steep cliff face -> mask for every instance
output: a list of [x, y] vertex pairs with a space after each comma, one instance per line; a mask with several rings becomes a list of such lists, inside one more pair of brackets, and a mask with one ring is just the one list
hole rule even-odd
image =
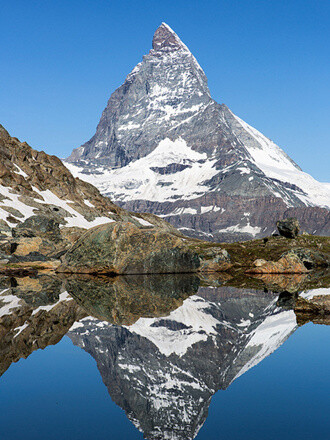
[[192, 54], [171, 28], [164, 23], [155, 32], [151, 50], [127, 77], [124, 83], [111, 96], [103, 113], [95, 134], [87, 143], [73, 151], [66, 164], [75, 175], [96, 185], [103, 194], [125, 207], [137, 211], [146, 211], [162, 216], [187, 234], [213, 240], [243, 238], [266, 235], [273, 231], [274, 217], [291, 216], [293, 209], [301, 221], [304, 229], [321, 234], [329, 234], [329, 210], [329, 186], [318, 182], [302, 171], [277, 145], [233, 114], [226, 105], [215, 102], [210, 95], [205, 74]]
[[182, 305], [165, 317], [155, 318], [141, 318], [129, 327], [122, 327], [88, 317], [75, 324], [68, 334], [72, 341], [92, 355], [95, 359], [104, 382], [112, 399], [123, 408], [130, 419], [144, 434], [147, 439], [193, 439], [206, 420], [209, 404], [214, 393], [221, 389], [225, 389], [239, 376], [255, 365], [279, 347], [296, 328], [296, 319], [293, 311], [282, 310], [276, 306], [276, 295], [259, 291], [226, 287], [218, 288], [202, 287], [197, 294], [185, 299]]

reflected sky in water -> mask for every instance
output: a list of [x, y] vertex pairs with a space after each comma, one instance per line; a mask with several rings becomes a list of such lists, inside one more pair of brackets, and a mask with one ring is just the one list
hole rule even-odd
[[[56, 279], [56, 289], [48, 292], [49, 280], [41, 286], [37, 297], [35, 280], [20, 286], [11, 281], [12, 286], [0, 296], [0, 324], [7, 327], [0, 346], [0, 357], [3, 374], [0, 380], [0, 439], [10, 440], [25, 439], [143, 439], [143, 434], [150, 439], [285, 439], [326, 439], [330, 431], [329, 408], [330, 381], [327, 374], [330, 363], [329, 339], [330, 326], [308, 323], [298, 328], [291, 300], [278, 302], [279, 292], [214, 285], [196, 285], [196, 279], [167, 280], [168, 297], [158, 290], [155, 280], [125, 284], [121, 281], [107, 290], [103, 282], [95, 284], [90, 298], [91, 281], [82, 285], [70, 280], [71, 296], [57, 291], [61, 283]], [[136, 292], [140, 287], [142, 299], [137, 301]]]

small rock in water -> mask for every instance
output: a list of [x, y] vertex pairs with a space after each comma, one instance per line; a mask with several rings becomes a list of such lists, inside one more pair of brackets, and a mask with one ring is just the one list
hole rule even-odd
[[276, 225], [280, 235], [285, 237], [288, 238], [295, 238], [298, 236], [300, 228], [298, 220], [295, 218], [288, 218], [284, 220], [280, 220], [276, 222]]

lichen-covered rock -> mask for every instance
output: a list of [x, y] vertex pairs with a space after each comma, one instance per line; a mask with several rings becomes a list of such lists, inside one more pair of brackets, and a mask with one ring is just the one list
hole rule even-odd
[[308, 270], [301, 261], [298, 256], [290, 252], [280, 258], [277, 262], [271, 261], [266, 261], [259, 266], [253, 268], [246, 271], [246, 273], [259, 274], [284, 274], [307, 273]]
[[298, 236], [300, 228], [299, 223], [299, 221], [295, 218], [286, 218], [288, 219], [277, 221], [276, 224], [279, 234], [287, 238], [295, 238]]
[[[59, 223], [53, 218], [42, 215], [36, 215], [30, 217], [23, 222], [12, 229], [12, 236], [5, 236], [0, 239], [0, 260], [6, 260], [10, 264], [37, 262], [50, 262], [56, 260], [67, 251], [78, 238], [83, 234], [84, 230], [80, 228], [59, 228]], [[0, 266], [7, 263], [0, 262]]]
[[225, 249], [211, 248], [208, 250], [203, 252], [199, 255], [201, 260], [201, 265], [199, 269], [202, 272], [218, 272], [225, 271], [231, 268], [232, 266], [228, 252]]
[[48, 238], [49, 237], [59, 237], [60, 233], [59, 223], [54, 220], [56, 219], [43, 215], [35, 215], [28, 218], [22, 223], [18, 224], [12, 231], [13, 237], [21, 237], [19, 236], [28, 237], [32, 237], [41, 236], [46, 234]]
[[201, 264], [198, 254], [190, 250], [184, 239], [157, 228], [143, 229], [129, 222], [117, 222], [98, 226], [87, 231], [63, 257], [63, 263], [57, 270], [58, 272], [77, 273], [135, 274], [154, 273], [185, 273], [196, 272]]
[[329, 267], [329, 257], [321, 252], [303, 248], [299, 248], [297, 249], [293, 249], [283, 254], [282, 257], [289, 254], [293, 254], [297, 256], [307, 269], [312, 269], [318, 267]]

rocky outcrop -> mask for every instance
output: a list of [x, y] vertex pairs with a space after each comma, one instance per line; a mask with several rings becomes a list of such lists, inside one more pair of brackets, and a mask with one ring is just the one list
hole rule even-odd
[[208, 88], [206, 75], [187, 47], [169, 26], [164, 23], [155, 31], [151, 50], [127, 77], [125, 81], [111, 96], [103, 112], [94, 136], [86, 143], [73, 151], [66, 163], [75, 175], [97, 186], [101, 192], [126, 209], [137, 212], [149, 212], [164, 217], [173, 225], [189, 236], [212, 241], [238, 241], [271, 235], [274, 231], [274, 219], [297, 218], [303, 230], [320, 235], [330, 235], [329, 188], [302, 171], [276, 144], [235, 115], [227, 106], [214, 101]]
[[0, 255], [2, 255], [2, 261], [5, 265], [0, 264], [0, 271], [8, 269], [10, 265], [25, 264], [27, 268], [30, 263], [34, 262], [39, 263], [55, 263], [72, 245], [83, 233], [85, 229], [77, 228], [60, 228], [58, 223], [54, 218], [43, 215], [30, 216], [29, 218], [11, 230], [12, 237], [8, 236], [4, 236], [0, 241]]
[[30, 217], [26, 220], [15, 227], [12, 231], [12, 237], [26, 237], [45, 236], [52, 239], [56, 240], [60, 237], [60, 232], [59, 223], [53, 218], [48, 217], [43, 215], [35, 215]]
[[246, 271], [246, 273], [257, 274], [300, 274], [307, 273], [308, 270], [301, 261], [298, 256], [290, 252], [276, 261], [278, 262], [261, 260], [259, 259], [255, 261], [255, 267]]
[[86, 273], [121, 274], [183, 273], [196, 272], [201, 264], [198, 254], [190, 250], [183, 238], [152, 227], [142, 229], [129, 222], [104, 224], [91, 229], [84, 234], [63, 257], [63, 264], [56, 270], [59, 272]]
[[230, 257], [226, 249], [216, 248], [208, 248], [204, 249], [200, 249], [199, 254], [200, 261], [200, 265], [199, 272], [222, 272], [228, 270], [233, 266], [230, 260]]
[[97, 218], [107, 219], [119, 214], [123, 211], [106, 198], [102, 197], [98, 190], [90, 184], [73, 177], [71, 173], [63, 164], [59, 158], [32, 149], [28, 144], [10, 136], [0, 124], [0, 219], [6, 224], [12, 227], [34, 214], [47, 216], [53, 218], [60, 224], [70, 226], [79, 226], [86, 227]]
[[328, 254], [325, 254], [319, 251], [303, 248], [297, 248], [289, 251], [283, 254], [283, 256], [289, 255], [296, 255], [308, 270], [312, 269], [326, 267], [330, 267], [330, 259]]
[[283, 274], [287, 273], [300, 274], [307, 273], [309, 270], [319, 268], [327, 268], [330, 264], [330, 260], [329, 255], [321, 252], [306, 248], [294, 248], [283, 253], [278, 261], [267, 261], [263, 259], [258, 259], [253, 262], [254, 268], [248, 270], [247, 273], [262, 274]]
[[295, 218], [286, 218], [288, 219], [278, 221], [277, 220], [276, 225], [280, 235], [285, 237], [294, 239], [298, 236], [300, 228], [299, 221]]

